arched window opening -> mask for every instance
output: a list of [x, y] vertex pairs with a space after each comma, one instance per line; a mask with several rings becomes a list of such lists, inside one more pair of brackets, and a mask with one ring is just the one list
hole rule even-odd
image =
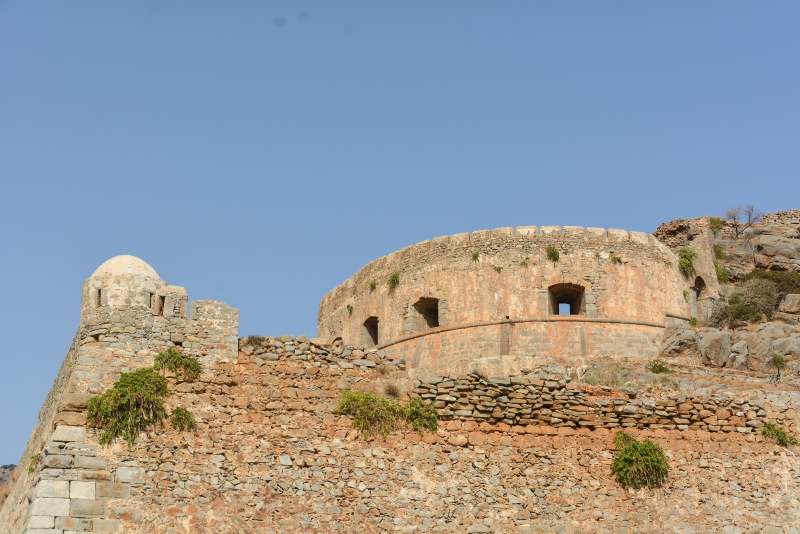
[[703, 278], [698, 275], [695, 279], [692, 289], [695, 293], [696, 297], [699, 298], [704, 295], [706, 288], [706, 284]]
[[422, 325], [421, 326], [428, 328], [435, 328], [439, 326], [439, 299], [427, 297], [422, 297], [414, 304], [414, 308], [420, 316]]
[[550, 305], [550, 310], [553, 315], [578, 315], [584, 313], [584, 287], [575, 284], [563, 283], [554, 285], [549, 287]]
[[372, 316], [367, 319], [363, 322], [364, 332], [364, 343], [366, 346], [373, 347], [378, 345], [379, 341], [379, 321], [378, 317]]

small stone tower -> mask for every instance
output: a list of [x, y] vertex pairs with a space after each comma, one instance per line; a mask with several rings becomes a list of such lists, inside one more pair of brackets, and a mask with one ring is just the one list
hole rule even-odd
[[157, 352], [171, 346], [176, 346], [201, 358], [230, 361], [235, 359], [238, 348], [238, 310], [218, 301], [196, 301], [191, 304], [191, 315], [187, 314], [188, 296], [185, 287], [171, 285], [161, 279], [156, 271], [145, 261], [135, 256], [121, 255], [104, 261], [84, 283], [82, 292], [81, 319], [78, 337], [80, 344], [99, 343], [130, 353]]

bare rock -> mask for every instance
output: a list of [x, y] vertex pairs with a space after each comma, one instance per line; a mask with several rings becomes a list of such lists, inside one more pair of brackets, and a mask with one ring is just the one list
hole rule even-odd
[[678, 356], [687, 352], [697, 350], [698, 337], [694, 329], [688, 328], [683, 328], [675, 331], [664, 339], [661, 349], [661, 354], [666, 357], [671, 357]]
[[725, 366], [731, 353], [731, 337], [730, 332], [726, 330], [710, 329], [706, 328], [699, 331], [698, 347], [700, 354], [702, 363], [709, 366], [720, 367]]

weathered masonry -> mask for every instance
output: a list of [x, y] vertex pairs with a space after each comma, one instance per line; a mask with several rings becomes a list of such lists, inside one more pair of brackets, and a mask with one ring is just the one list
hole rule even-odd
[[324, 297], [319, 308], [318, 336], [329, 342], [341, 337], [345, 344], [375, 346], [390, 354], [403, 355], [411, 371], [422, 370], [446, 374], [468, 372], [477, 359], [498, 359], [506, 371], [513, 372], [536, 358], [563, 361], [578, 365], [591, 358], [655, 357], [666, 324], [690, 319], [693, 282], [680, 274], [675, 254], [650, 234], [620, 230], [564, 226], [503, 228], [443, 237], [419, 243], [373, 261]]

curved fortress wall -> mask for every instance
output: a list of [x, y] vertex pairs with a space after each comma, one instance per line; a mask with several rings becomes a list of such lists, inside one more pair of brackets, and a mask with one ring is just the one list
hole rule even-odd
[[[577, 364], [596, 357], [654, 357], [666, 323], [671, 320], [688, 320], [687, 294], [690, 283], [679, 274], [675, 254], [649, 234], [622, 230], [575, 227], [520, 227], [488, 230], [443, 237], [419, 243], [373, 261], [322, 299], [318, 316], [319, 337], [329, 341], [339, 337], [347, 344], [374, 346], [406, 358], [409, 369], [451, 373], [469, 370], [476, 360], [497, 358], [508, 372], [539, 359]], [[554, 262], [553, 251], [559, 254]]]

